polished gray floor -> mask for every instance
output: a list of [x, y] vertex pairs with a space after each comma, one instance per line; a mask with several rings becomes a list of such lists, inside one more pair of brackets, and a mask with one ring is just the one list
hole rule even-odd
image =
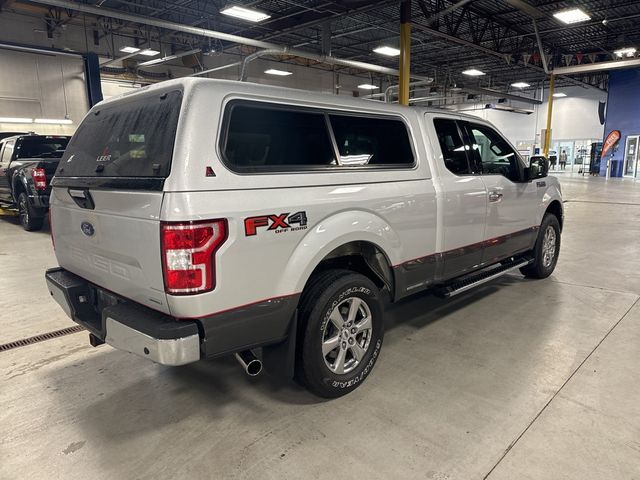
[[[168, 369], [106, 346], [95, 349], [89, 346], [84, 332], [0, 353], [0, 479], [103, 479], [282, 478], [525, 479], [639, 479], [640, 471], [640, 184], [628, 181], [562, 176], [567, 216], [560, 261], [555, 274], [547, 281], [526, 281], [514, 274], [448, 302], [423, 294], [391, 308], [382, 356], [368, 382], [351, 395], [334, 401], [321, 401], [299, 388], [264, 376], [254, 380], [246, 378], [231, 358]], [[0, 219], [0, 344], [73, 325], [48, 296], [42, 277], [44, 268], [56, 265], [48, 233], [24, 233], [14, 222]]]

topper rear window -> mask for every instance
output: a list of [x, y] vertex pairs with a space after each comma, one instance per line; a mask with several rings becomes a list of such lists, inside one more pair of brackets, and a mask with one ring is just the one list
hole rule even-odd
[[92, 112], [86, 117], [69, 143], [56, 173], [56, 177], [143, 177], [166, 178], [170, 171], [182, 96], [179, 90], [153, 96], [144, 96], [134, 100], [114, 103]]

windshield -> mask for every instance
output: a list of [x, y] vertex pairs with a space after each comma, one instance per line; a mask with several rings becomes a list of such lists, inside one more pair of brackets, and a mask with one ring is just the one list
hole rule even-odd
[[156, 177], [165, 178], [169, 175], [181, 103], [181, 91], [172, 92], [151, 96], [147, 95], [136, 99], [119, 101], [93, 111], [84, 119], [71, 141], [56, 173], [57, 177]]
[[29, 136], [22, 137], [16, 150], [15, 159], [35, 158], [61, 158], [69, 141], [69, 137], [61, 136]]

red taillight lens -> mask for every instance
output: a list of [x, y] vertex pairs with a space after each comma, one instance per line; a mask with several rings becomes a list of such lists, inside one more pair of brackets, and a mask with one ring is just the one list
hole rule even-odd
[[31, 173], [34, 184], [36, 190], [45, 190], [47, 187], [47, 185], [45, 169], [41, 168], [34, 168]]
[[213, 220], [211, 221], [185, 222], [161, 222], [161, 238], [165, 288], [167, 293], [174, 294], [190, 294], [206, 292], [215, 289], [215, 253], [227, 238], [227, 220]]

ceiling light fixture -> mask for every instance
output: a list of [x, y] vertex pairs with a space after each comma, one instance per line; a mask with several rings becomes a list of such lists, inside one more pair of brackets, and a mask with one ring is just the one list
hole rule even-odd
[[265, 74], [280, 76], [287, 76], [292, 75], [293, 72], [286, 71], [275, 69], [269, 69], [264, 71]]
[[481, 76], [485, 75], [485, 73], [477, 69], [473, 68], [469, 69], [468, 69], [462, 72], [462, 74], [469, 76]]
[[380, 46], [382, 47], [374, 48], [373, 52], [384, 55], [389, 56], [399, 56], [401, 52], [400, 51], [399, 49], [388, 46]]
[[48, 119], [36, 118], [36, 119], [32, 121], [37, 124], [71, 124], [73, 123], [71, 119]]
[[252, 22], [259, 22], [271, 18], [268, 14], [254, 10], [245, 8], [238, 6], [230, 6], [232, 7], [227, 7], [220, 11], [220, 13], [229, 16]]
[[570, 9], [554, 13], [553, 16], [557, 19], [566, 24], [571, 24], [578, 23], [590, 20], [592, 18], [582, 10], [578, 8]]
[[128, 46], [127, 46], [120, 48], [120, 50], [118, 51], [125, 53], [130, 54], [139, 52], [140, 50], [139, 48]]
[[379, 87], [375, 85], [369, 84], [362, 84], [357, 86], [360, 89], [368, 90], [372, 90], [379, 89]]
[[0, 117], [0, 123], [32, 123], [33, 119], [29, 118], [11, 117]]
[[559, 92], [558, 93], [554, 93], [552, 96], [556, 98], [560, 98], [568, 96], [565, 93]]
[[158, 55], [161, 52], [151, 49], [146, 49], [141, 51], [137, 53], [144, 56], [149, 56], [149, 57]]
[[629, 57], [633, 57], [637, 51], [636, 48], [630, 47], [628, 48], [622, 48], [615, 51], [614, 50], [614, 54], [620, 58], [624, 56]]
[[512, 87], [521, 88], [525, 88], [530, 87], [530, 84], [529, 84], [525, 82], [518, 82], [510, 84]]

